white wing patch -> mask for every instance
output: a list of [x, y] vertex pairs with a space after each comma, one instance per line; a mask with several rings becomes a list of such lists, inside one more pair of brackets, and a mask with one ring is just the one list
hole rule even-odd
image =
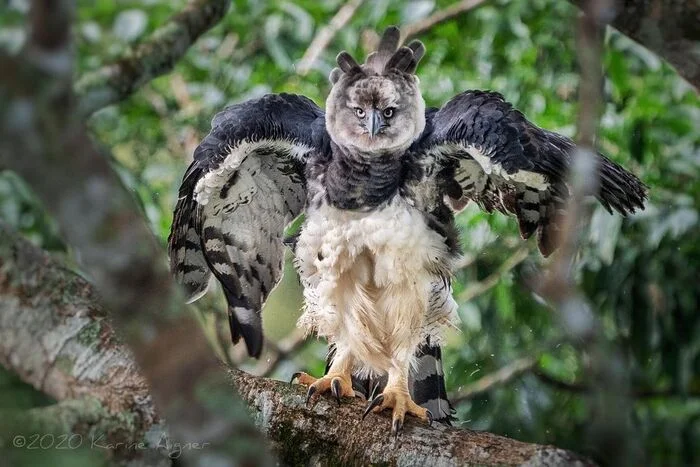
[[518, 220], [521, 236], [526, 239], [538, 231], [538, 245], [545, 256], [553, 251], [556, 236], [564, 202], [559, 193], [567, 187], [553, 186], [544, 175], [526, 170], [519, 170], [509, 175], [499, 163], [494, 163], [491, 157], [477, 146], [449, 143], [431, 149], [430, 154], [438, 158], [458, 160], [459, 164], [455, 170], [454, 179], [461, 189], [461, 197], [457, 199], [445, 195], [445, 202], [458, 212], [465, 208], [470, 200], [476, 202], [480, 208], [488, 212], [498, 211], [515, 216]]
[[[499, 177], [506, 181], [521, 183], [527, 186], [540, 190], [546, 190], [550, 185], [544, 175], [526, 170], [519, 170], [512, 174], [508, 174], [499, 163], [494, 163], [489, 155], [483, 152], [481, 148], [473, 145], [465, 145], [450, 143], [432, 149], [431, 152], [436, 152], [443, 156], [452, 156], [459, 153], [467, 153], [478, 165], [484, 174]], [[462, 163], [471, 161], [462, 159]]]
[[[216, 169], [211, 170], [198, 181], [194, 190], [194, 199], [201, 205], [205, 205], [211, 200], [211, 195], [221, 189], [249, 155], [263, 150], [269, 153], [286, 153], [298, 160], [303, 160], [306, 155], [311, 152], [312, 148], [293, 141], [269, 140], [264, 139], [257, 141], [243, 140], [230, 149], [229, 153]], [[255, 192], [255, 184], [254, 180], [248, 180], [247, 186], [238, 188], [237, 182], [237, 192], [241, 197], [252, 196]]]

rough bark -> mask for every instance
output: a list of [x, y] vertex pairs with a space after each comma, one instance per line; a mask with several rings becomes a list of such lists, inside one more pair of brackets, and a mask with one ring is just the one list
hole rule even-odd
[[[686, 79], [700, 93], [700, 3], [696, 0], [615, 0], [613, 9], [608, 11], [603, 19], [612, 26], [658, 55], [675, 68], [679, 75]], [[594, 0], [571, 0], [585, 11]]]
[[79, 97], [78, 111], [80, 115], [86, 117], [100, 109], [123, 100], [149, 81], [170, 71], [199, 37], [219, 22], [229, 8], [230, 0], [192, 0], [184, 9], [175, 15], [148, 38], [116, 62], [82, 76], [76, 84], [76, 92]]
[[[143, 441], [144, 434], [159, 421], [146, 381], [139, 372], [130, 350], [118, 340], [92, 286], [84, 279], [24, 239], [0, 221], [0, 364], [16, 373], [22, 380], [60, 402], [54, 405], [33, 409], [27, 412], [0, 410], [0, 440], [5, 435], [48, 433], [72, 433], [98, 440], [100, 445]], [[162, 453], [160, 459], [167, 459], [167, 453]]]
[[23, 380], [57, 400], [73, 399], [89, 396], [94, 398], [111, 411], [137, 410], [144, 415], [143, 425], [149, 425], [157, 419], [146, 380], [140, 376], [130, 351], [116, 340], [112, 327], [91, 286], [82, 278], [54, 261], [47, 255], [20, 238], [0, 221], [0, 364], [12, 368]]
[[[118, 342], [93, 288], [87, 281], [0, 223], [0, 364], [19, 374], [24, 380], [58, 400], [58, 404], [22, 413], [2, 413], [4, 429], [34, 432], [72, 433], [102, 438], [107, 442], [135, 443], [158, 420], [145, 380], [140, 374], [127, 347]], [[343, 464], [434, 465], [590, 465], [589, 461], [565, 450], [520, 442], [491, 434], [441, 426], [429, 427], [409, 421], [402, 436], [397, 440], [391, 438], [389, 417], [374, 414], [361, 423], [360, 418], [364, 405], [359, 401], [348, 401], [339, 407], [324, 398], [311, 410], [304, 407], [305, 391], [300, 387], [231, 370], [233, 383], [253, 414], [258, 427], [266, 433], [281, 459], [288, 465], [309, 464]]]
[[435, 424], [433, 428], [413, 420], [408, 420], [403, 432], [396, 440], [391, 434], [391, 418], [385, 414], [371, 414], [363, 422], [360, 418], [366, 404], [357, 399], [344, 401], [339, 407], [332, 399], [321, 398], [313, 408], [305, 407], [305, 390], [297, 385], [293, 386], [277, 381], [255, 377], [238, 370], [231, 370], [231, 377], [240, 394], [252, 410], [256, 424], [267, 436], [281, 459], [290, 465], [362, 465], [372, 464], [410, 466], [518, 465], [559, 466], [593, 465], [590, 461], [571, 452], [553, 447], [520, 442], [493, 434]]

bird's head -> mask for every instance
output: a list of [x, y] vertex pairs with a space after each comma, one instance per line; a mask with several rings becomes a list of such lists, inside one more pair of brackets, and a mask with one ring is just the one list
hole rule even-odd
[[342, 52], [337, 56], [338, 67], [330, 73], [330, 80], [333, 85], [326, 103], [326, 125], [329, 135], [338, 146], [364, 154], [401, 154], [422, 134], [425, 127], [425, 104], [419, 89], [419, 81], [414, 72], [425, 51], [423, 44], [415, 40], [407, 46], [399, 47], [400, 34], [398, 28], [390, 27], [385, 32], [376, 51], [369, 55], [364, 64], [360, 65], [346, 52]]

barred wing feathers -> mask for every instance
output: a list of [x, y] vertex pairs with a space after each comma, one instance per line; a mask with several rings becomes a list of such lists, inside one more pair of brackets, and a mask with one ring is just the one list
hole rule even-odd
[[[517, 217], [522, 238], [527, 239], [536, 232], [540, 251], [546, 256], [554, 251], [561, 218], [569, 192], [566, 179], [574, 143], [566, 137], [540, 128], [531, 123], [498, 93], [485, 91], [468, 91], [454, 97], [440, 109], [428, 109], [426, 132], [420, 144], [422, 151], [432, 155], [452, 173], [453, 184], [444, 188], [449, 203], [456, 210], [462, 210], [471, 199], [487, 212], [499, 211]], [[637, 177], [602, 155], [597, 154], [597, 166], [600, 182], [597, 198], [608, 211], [616, 210], [624, 215], [643, 209], [646, 196], [646, 187]]]
[[282, 238], [285, 227], [303, 210], [306, 201], [305, 162], [310, 154], [325, 150], [326, 138], [323, 112], [309, 99], [295, 95], [282, 94], [266, 96], [230, 107], [213, 117], [211, 131], [194, 152], [194, 160], [188, 169], [181, 185], [169, 242], [171, 268], [177, 279], [186, 289], [192, 301], [205, 293], [211, 273], [220, 282], [226, 296], [233, 343], [243, 337], [250, 355], [258, 357], [262, 349], [261, 310], [265, 299], [282, 277], [284, 252]]

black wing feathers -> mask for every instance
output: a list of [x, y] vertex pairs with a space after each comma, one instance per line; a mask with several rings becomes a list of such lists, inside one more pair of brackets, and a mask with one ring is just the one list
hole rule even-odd
[[282, 237], [285, 226], [302, 211], [306, 197], [304, 167], [307, 156], [312, 152], [325, 152], [329, 143], [324, 124], [324, 114], [313, 102], [302, 96], [281, 94], [267, 96], [229, 107], [214, 117], [211, 131], [195, 150], [194, 159], [183, 178], [169, 242], [171, 269], [193, 299], [206, 290], [206, 285], [212, 272], [222, 286], [228, 302], [232, 337], [235, 343], [242, 336], [251, 355], [259, 357], [262, 347], [262, 332], [260, 312], [266, 298], [282, 277], [283, 250]]
[[489, 152], [493, 163], [500, 163], [509, 174], [520, 170], [526, 170], [534, 168], [534, 162], [527, 157], [523, 148], [522, 139], [527, 137], [518, 126], [520, 113], [516, 111], [497, 93], [474, 91], [468, 91], [454, 97], [433, 115], [433, 131], [429, 144], [434, 145], [449, 143], [466, 143]]
[[[527, 239], [537, 231], [538, 245], [544, 255], [549, 255], [556, 247], [557, 233], [569, 193], [566, 183], [567, 174], [575, 144], [568, 138], [540, 128], [531, 123], [498, 93], [485, 91], [468, 91], [454, 97], [439, 110], [426, 111], [427, 131], [421, 142], [422, 150], [434, 154], [442, 160], [442, 164], [454, 168], [454, 179], [462, 190], [455, 190], [453, 185], [444, 188], [453, 207], [458, 210], [462, 208], [472, 199], [483, 209], [489, 212], [497, 210], [517, 217], [522, 237]], [[643, 208], [647, 189], [638, 178], [599, 153], [597, 159], [600, 184], [596, 197], [608, 211], [615, 210], [624, 215]]]
[[175, 208], [172, 229], [168, 239], [170, 267], [179, 283], [184, 287], [189, 300], [193, 300], [206, 291], [211, 273], [200, 246], [199, 229], [195, 214], [197, 206], [191, 195], [201, 174], [201, 169], [193, 163], [188, 169], [183, 179], [178, 195], [178, 200]]

